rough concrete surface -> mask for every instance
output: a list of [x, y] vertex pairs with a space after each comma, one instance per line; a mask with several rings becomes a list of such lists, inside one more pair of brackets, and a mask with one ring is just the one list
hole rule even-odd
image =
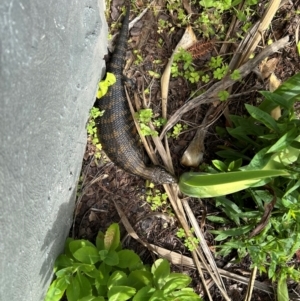
[[93, 104], [99, 78], [103, 73], [104, 63], [102, 59], [106, 51], [107, 27], [103, 14], [104, 0], [51, 1], [47, 0], [1, 0], [0, 8], [0, 169], [0, 301], [38, 301], [43, 299], [52, 277], [53, 262], [62, 249], [71, 224], [77, 183], [86, 141], [86, 126], [89, 110]]

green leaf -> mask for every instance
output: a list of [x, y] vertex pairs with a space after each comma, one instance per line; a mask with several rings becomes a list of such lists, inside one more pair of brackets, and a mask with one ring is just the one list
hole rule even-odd
[[103, 285], [107, 286], [107, 284], [112, 267], [107, 265], [103, 262], [102, 262], [99, 267], [98, 269], [99, 273], [99, 275], [96, 280], [99, 285]]
[[83, 247], [89, 246], [90, 247], [95, 247], [94, 244], [93, 244], [87, 240], [80, 239], [82, 240], [74, 240], [69, 243], [69, 249], [73, 257], [74, 255], [74, 253], [79, 249]]
[[212, 164], [219, 170], [224, 172], [228, 171], [227, 168], [226, 163], [225, 165], [222, 161], [218, 160], [212, 160]]
[[172, 273], [167, 277], [166, 282], [162, 288], [162, 289], [166, 295], [176, 290], [179, 290], [188, 286], [191, 282], [191, 278], [188, 276], [183, 274], [177, 273]]
[[53, 281], [48, 290], [44, 301], [59, 301], [62, 297], [63, 296], [65, 291], [68, 286], [68, 280], [65, 278], [60, 278]]
[[89, 264], [93, 264], [97, 263], [100, 259], [97, 248], [94, 246], [85, 246], [87, 247], [83, 247], [74, 252], [73, 255], [78, 261]]
[[187, 173], [183, 173], [179, 181], [179, 187], [182, 192], [187, 195], [195, 197], [213, 197], [225, 195], [233, 193], [260, 184], [261, 181], [265, 179], [269, 181], [271, 177], [284, 176], [290, 175], [284, 170], [245, 170], [243, 171], [239, 171], [226, 173], [210, 174], [191, 172]]
[[271, 146], [267, 152], [267, 153], [271, 153], [280, 151], [290, 146], [291, 142], [295, 140], [297, 136], [300, 136], [296, 128], [292, 129], [283, 135], [276, 143]]
[[77, 273], [75, 277], [76, 277], [80, 288], [80, 297], [83, 297], [92, 295], [92, 289], [91, 284], [87, 277], [86, 276], [79, 273]]
[[103, 251], [99, 251], [99, 254], [102, 261], [106, 264], [110, 266], [115, 266], [119, 264], [119, 260], [118, 253], [115, 251], [101, 250]]
[[70, 301], [77, 301], [79, 299], [80, 295], [80, 284], [77, 276], [71, 278], [70, 284], [67, 289], [66, 292], [67, 300]]
[[222, 205], [220, 206], [224, 207], [222, 209], [230, 219], [234, 221], [237, 225], [240, 225], [239, 214], [242, 212], [236, 204], [228, 199], [222, 196], [216, 198], [216, 206]]
[[278, 281], [277, 287], [277, 291], [278, 301], [285, 301], [290, 300], [288, 291], [287, 282], [287, 275], [283, 273], [281, 273], [281, 274]]
[[128, 284], [132, 287], [136, 288], [138, 290], [145, 286], [150, 286], [152, 285], [153, 277], [152, 273], [142, 270], [135, 270], [130, 273], [128, 277]]
[[161, 290], [155, 290], [155, 292], [154, 292], [149, 300], [150, 301], [172, 301], [175, 299], [165, 296], [164, 292]]
[[64, 268], [72, 266], [73, 262], [73, 260], [66, 255], [64, 254], [60, 254], [62, 255], [59, 255], [55, 261], [54, 267], [54, 271]]
[[161, 289], [165, 283], [167, 278], [170, 274], [170, 265], [168, 261], [164, 259], [159, 259], [155, 261], [151, 268], [151, 271], [154, 277], [153, 278], [155, 286], [157, 289]]
[[126, 285], [127, 283], [127, 277], [126, 273], [125, 273], [121, 271], [114, 271], [110, 277], [109, 277], [107, 285], [108, 287], [108, 289], [110, 289], [115, 286], [119, 286]]
[[140, 257], [134, 252], [130, 250], [126, 250], [126, 249], [118, 252], [119, 259], [119, 263], [117, 266], [121, 268], [128, 268], [131, 270], [133, 270], [135, 268], [140, 266], [142, 262], [141, 261]]
[[279, 132], [279, 129], [277, 124], [275, 120], [267, 113], [256, 107], [252, 106], [248, 104], [245, 104], [245, 106], [250, 115], [255, 119], [259, 121], [265, 125], [268, 128], [276, 132]]
[[113, 251], [117, 249], [119, 245], [120, 241], [120, 234], [119, 227], [117, 223], [114, 223], [110, 225], [105, 234], [104, 241], [104, 247], [106, 250]]
[[300, 73], [297, 73], [297, 74], [293, 76], [286, 81], [275, 90], [274, 92], [282, 97], [287, 100], [291, 100], [296, 98], [299, 97], [300, 93], [300, 88], [299, 84], [300, 80]]
[[133, 296], [135, 295], [136, 291], [134, 288], [126, 286], [114, 286], [108, 291], [108, 295], [109, 301], [121, 301], [128, 300]]
[[64, 277], [68, 277], [72, 275], [76, 270], [77, 269], [73, 267], [75, 266], [70, 266], [72, 267], [69, 267], [57, 270], [56, 274], [55, 272], [56, 277], [60, 278]]
[[103, 97], [107, 92], [109, 87], [115, 83], [116, 82], [116, 78], [114, 74], [107, 72], [106, 77], [105, 79], [100, 81], [98, 84], [98, 89], [96, 97], [99, 98]]
[[240, 236], [249, 232], [253, 227], [252, 225], [245, 225], [247, 226], [242, 226], [240, 227], [227, 230], [219, 231], [212, 230], [208, 232], [210, 232], [216, 234], [220, 234], [214, 239], [217, 241], [221, 241], [231, 236]]
[[96, 239], [96, 246], [99, 251], [102, 250], [104, 250], [105, 249], [104, 244], [104, 233], [100, 231], [99, 231], [97, 236]]
[[259, 144], [255, 141], [247, 136], [249, 131], [246, 131], [245, 128], [239, 127], [235, 128], [227, 128], [228, 133], [233, 137], [240, 141], [244, 142], [244, 144], [249, 143], [252, 145], [256, 146], [254, 147], [259, 147]]
[[185, 288], [181, 290], [173, 292], [172, 295], [173, 299], [171, 300], [189, 301], [201, 301], [202, 299], [190, 288]]
[[266, 100], [263, 101], [259, 106], [260, 109], [268, 113], [270, 113], [275, 107], [279, 106], [287, 110], [289, 110], [291, 109], [290, 104], [286, 99], [279, 95], [275, 93], [267, 91], [260, 91], [260, 93], [264, 96]]
[[78, 300], [79, 301], [105, 301], [105, 298], [103, 297], [85, 296], [87, 297], [84, 297]]
[[213, 216], [209, 215], [205, 217], [207, 218], [206, 219], [212, 222], [217, 223], [225, 224], [229, 222], [229, 220], [223, 217], [217, 216]]
[[155, 288], [154, 288], [150, 286], [147, 286], [142, 288], [138, 291], [137, 292], [132, 301], [141, 301], [150, 300], [151, 297], [155, 291]]

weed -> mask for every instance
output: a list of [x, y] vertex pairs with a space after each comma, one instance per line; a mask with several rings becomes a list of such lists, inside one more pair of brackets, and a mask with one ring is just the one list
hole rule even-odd
[[152, 109], [141, 109], [140, 111], [136, 112], [135, 117], [138, 121], [140, 125], [142, 135], [146, 136], [149, 135], [155, 137], [159, 136], [158, 135], [158, 133], [156, 130], [152, 130], [149, 126], [149, 123], [152, 121], [156, 128], [160, 128], [162, 126], [166, 123], [166, 120], [162, 118], [160, 118], [154, 119], [153, 113]]
[[[184, 231], [184, 229], [180, 228], [177, 232], [176, 234], [178, 238], [184, 238], [184, 245], [189, 249], [187, 250], [191, 251], [191, 252], [195, 250], [195, 248], [199, 243], [199, 239], [193, 236], [194, 237], [186, 237], [186, 235]], [[192, 227], [191, 230], [192, 234], [194, 231], [194, 230]]]
[[[297, 282], [300, 282], [300, 271], [288, 264], [300, 247], [300, 184], [299, 175], [300, 167], [299, 163], [300, 151], [300, 120], [296, 118], [294, 103], [300, 99], [299, 85], [300, 73], [285, 82], [273, 93], [265, 91], [260, 93], [265, 97], [258, 107], [245, 104], [249, 117], [232, 115], [230, 117], [233, 127], [227, 128], [227, 139], [230, 139], [230, 147], [225, 147], [216, 153], [224, 160], [214, 160], [213, 164], [216, 169], [208, 174], [202, 173], [194, 173], [185, 174], [181, 177], [179, 185], [182, 191], [187, 194], [200, 197], [216, 197], [216, 206], [220, 208], [229, 220], [237, 226], [231, 229], [210, 231], [216, 235], [215, 240], [223, 243], [217, 246], [220, 255], [226, 256], [233, 250], [237, 250], [240, 260], [248, 253], [254, 265], [262, 272], [266, 272], [269, 278], [278, 282], [277, 290], [278, 294], [278, 300], [289, 300], [286, 281], [290, 278]], [[272, 116], [273, 109], [280, 107], [280, 117], [275, 119]], [[216, 222], [225, 222], [217, 216], [210, 216], [210, 219]], [[252, 203], [258, 210], [253, 210], [248, 204]], [[226, 194], [231, 194], [230, 198], [225, 197]], [[224, 131], [219, 132], [224, 135]]]
[[90, 116], [89, 120], [87, 124], [87, 131], [92, 143], [96, 148], [95, 153], [94, 155], [95, 159], [99, 159], [101, 156], [101, 151], [102, 147], [100, 143], [97, 135], [97, 131], [96, 122], [95, 123], [96, 118], [100, 117], [103, 115], [104, 111], [100, 111], [99, 108], [93, 107], [90, 111]]
[[68, 301], [81, 301], [86, 300], [95, 301], [116, 300], [120, 301], [131, 300], [135, 301], [152, 300], [179, 300], [200, 301], [201, 299], [192, 289], [187, 287], [191, 283], [191, 278], [184, 274], [170, 272], [170, 263], [164, 259], [157, 259], [151, 267], [143, 264], [139, 256], [131, 250], [123, 249], [120, 242], [120, 233], [118, 224], [112, 224], [107, 230], [105, 234], [100, 231], [97, 236], [95, 245], [88, 241], [83, 239], [79, 240], [68, 238], [65, 245], [64, 254], [60, 255], [56, 260], [54, 270], [56, 278], [49, 287], [45, 301], [59, 301], [65, 296]]
[[178, 139], [179, 135], [183, 132], [182, 131], [187, 129], [188, 127], [187, 125], [183, 125], [179, 123], [177, 124], [173, 127], [173, 129], [172, 133], [168, 133], [168, 137], [171, 137], [175, 139]]

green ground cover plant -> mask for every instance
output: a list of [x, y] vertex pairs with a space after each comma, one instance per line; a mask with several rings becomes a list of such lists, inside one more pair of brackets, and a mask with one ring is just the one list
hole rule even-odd
[[127, 249], [122, 249], [120, 241], [120, 233], [118, 224], [112, 224], [107, 230], [105, 234], [100, 231], [96, 239], [96, 245], [89, 241], [82, 239], [75, 240], [70, 238], [66, 241], [64, 253], [57, 258], [55, 263], [54, 270], [56, 279], [52, 283], [48, 290], [45, 301], [56, 301], [60, 300], [65, 296], [68, 301], [121, 301], [125, 300], [142, 301], [146, 300], [153, 301], [198, 301], [202, 299], [188, 287], [191, 281], [190, 277], [184, 274], [171, 272], [169, 262], [164, 259], [157, 259], [152, 266], [144, 265], [138, 255], [132, 251]]
[[[226, 256], [233, 250], [237, 250], [240, 260], [249, 254], [252, 261], [252, 266], [256, 266], [259, 271], [267, 273], [269, 278], [278, 282], [277, 289], [277, 297], [279, 301], [288, 300], [287, 279], [300, 282], [300, 270], [289, 264], [300, 247], [300, 167], [299, 161], [300, 149], [300, 121], [294, 109], [295, 102], [300, 101], [300, 74], [297, 74], [284, 83], [273, 93], [267, 91], [261, 92], [263, 99], [257, 107], [245, 104], [248, 115], [244, 116], [229, 116], [233, 126], [226, 129], [218, 128], [219, 135], [230, 140], [230, 146], [224, 146], [217, 153], [222, 160], [217, 159], [212, 161], [213, 166], [206, 167], [206, 172], [186, 173], [181, 176], [179, 185], [182, 192], [188, 195], [198, 197], [216, 197], [216, 206], [220, 208], [226, 217], [214, 216], [207, 217], [213, 222], [233, 225], [229, 230], [215, 230], [210, 232], [216, 235], [215, 240], [220, 243], [217, 247], [220, 255]], [[273, 111], [280, 109], [279, 118], [273, 118]]]

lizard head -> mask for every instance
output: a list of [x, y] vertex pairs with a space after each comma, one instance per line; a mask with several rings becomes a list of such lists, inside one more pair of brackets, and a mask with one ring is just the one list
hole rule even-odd
[[159, 166], [156, 166], [152, 169], [154, 169], [153, 173], [152, 180], [154, 183], [163, 184], [172, 184], [177, 183], [177, 179], [167, 171], [163, 168]]

